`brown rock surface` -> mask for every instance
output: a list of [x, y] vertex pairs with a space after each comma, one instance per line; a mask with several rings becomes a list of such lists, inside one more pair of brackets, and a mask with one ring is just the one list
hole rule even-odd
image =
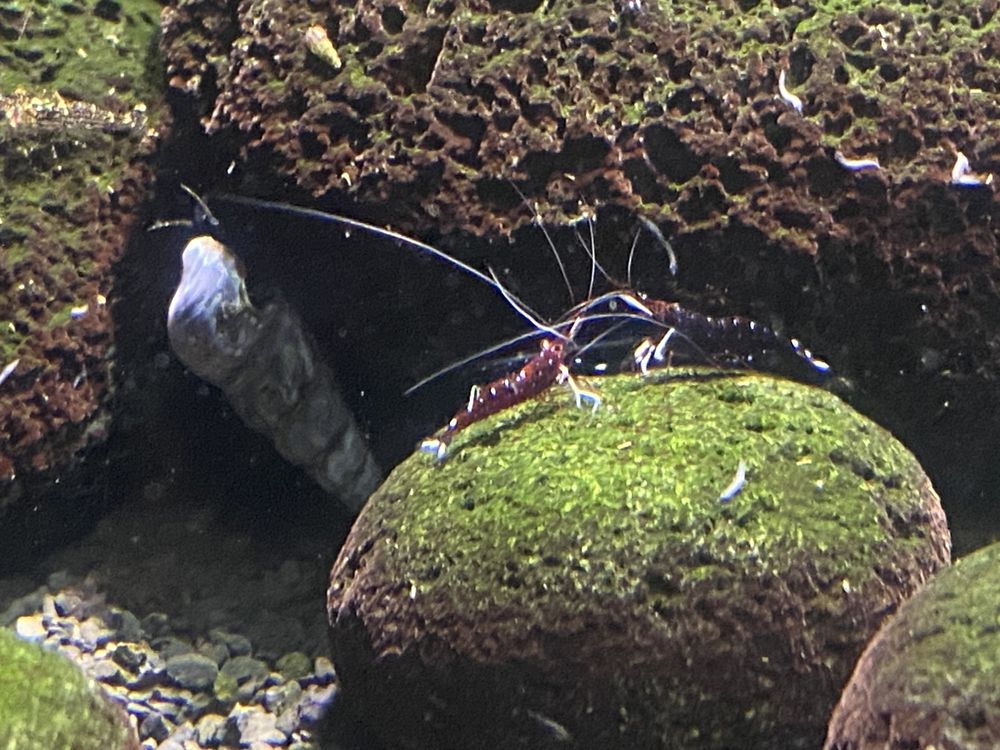
[[[656, 296], [680, 299], [709, 313], [744, 313], [805, 339], [858, 386], [856, 403], [912, 445], [955, 507], [954, 517], [974, 535], [1000, 519], [976, 490], [995, 483], [1000, 401], [994, 382], [1000, 370], [1000, 243], [994, 230], [1000, 217], [992, 188], [962, 188], [948, 184], [959, 151], [979, 174], [1000, 171], [996, 2], [882, 3], [860, 9], [854, 2], [714, 3], [433, 2], [415, 5], [382, 0], [352, 5], [244, 2], [233, 15], [223, 2], [188, 0], [165, 10], [163, 43], [171, 84], [218, 140], [219, 150], [239, 156], [234, 180], [198, 177], [203, 183], [276, 197], [276, 175], [325, 206], [338, 206], [422, 236], [451, 233], [454, 247], [468, 247], [477, 235], [494, 241], [531, 222], [533, 207], [547, 224], [563, 226], [601, 208], [602, 224], [635, 212], [655, 221], [675, 241], [681, 265], [676, 283], [661, 268], [638, 275], [636, 285]], [[528, 291], [551, 300], [558, 281], [536, 230], [530, 240], [538, 260], [514, 270], [516, 276], [538, 280]], [[601, 257], [622, 276], [635, 222], [618, 222]], [[307, 32], [323, 29], [341, 60], [340, 68], [311, 51]], [[837, 163], [837, 152], [851, 159], [876, 158], [882, 169], [854, 173]], [[778, 75], [784, 70], [789, 91], [802, 101], [801, 113], [779, 96]], [[445, 320], [444, 302], [426, 296], [413, 304], [439, 307]], [[494, 260], [502, 242], [474, 248]]]

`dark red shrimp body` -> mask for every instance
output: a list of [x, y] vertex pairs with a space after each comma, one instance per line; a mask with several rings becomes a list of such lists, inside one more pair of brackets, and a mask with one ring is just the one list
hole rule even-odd
[[[742, 316], [713, 317], [689, 310], [675, 302], [642, 298], [641, 303], [651, 311], [656, 321], [670, 329], [655, 347], [648, 346], [643, 350], [652, 354], [652, 360], [661, 361], [666, 342], [674, 331], [678, 332], [685, 338], [698, 344], [712, 355], [730, 356], [748, 364], [770, 352], [792, 356], [807, 367], [813, 377], [826, 376], [830, 371], [829, 365], [816, 357], [795, 338], [786, 338], [763, 324]], [[650, 363], [649, 355], [640, 363], [639, 348], [636, 352], [637, 363], [644, 368]]]
[[421, 445], [422, 450], [435, 453], [439, 459], [444, 457], [448, 445], [456, 434], [470, 425], [537, 395], [559, 380], [565, 371], [566, 344], [561, 341], [542, 340], [539, 351], [515, 373], [502, 377], [484, 385], [472, 387], [467, 407], [455, 414], [446, 427], [433, 437], [423, 441]]

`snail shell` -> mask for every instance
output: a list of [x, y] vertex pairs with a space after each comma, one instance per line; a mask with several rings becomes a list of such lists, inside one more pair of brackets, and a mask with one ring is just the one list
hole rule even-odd
[[316, 346], [289, 305], [279, 301], [257, 309], [248, 297], [243, 266], [225, 245], [205, 234], [191, 239], [182, 253], [183, 273], [169, 307], [167, 325], [170, 344], [179, 359], [195, 374], [221, 389], [237, 414], [248, 426], [270, 438], [281, 456], [306, 470], [319, 485], [336, 496], [355, 513], [380, 482], [381, 473], [372, 457], [363, 434], [340, 393], [333, 372], [316, 351]]

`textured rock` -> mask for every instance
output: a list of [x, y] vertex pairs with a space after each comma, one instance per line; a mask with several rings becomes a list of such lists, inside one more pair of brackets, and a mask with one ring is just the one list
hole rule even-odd
[[[826, 392], [762, 376], [674, 370], [649, 379], [624, 377], [593, 380], [605, 399], [598, 414], [571, 408], [569, 395], [555, 391], [461, 432], [443, 465], [420, 453], [398, 467], [365, 507], [333, 568], [328, 599], [335, 663], [346, 697], [375, 731], [408, 747], [546, 747], [572, 740], [574, 747], [815, 748], [822, 740], [826, 718], [858, 654], [883, 617], [949, 559], [949, 537], [938, 499], [915, 459], [889, 435]], [[719, 499], [741, 460], [748, 465], [746, 486], [726, 505]]]
[[122, 710], [108, 701], [99, 688], [66, 659], [32, 644], [20, 640], [7, 630], [0, 629], [0, 747], [16, 747], [25, 750], [50, 750], [63, 747], [81, 750], [138, 750], [139, 743]]
[[863, 653], [832, 717], [825, 750], [887, 750], [908, 747], [973, 750], [986, 750], [1000, 746], [1000, 633], [996, 617], [1000, 604], [996, 583], [1000, 570], [1000, 545], [995, 544], [971, 554], [934, 578], [887, 622]]
[[[298, 195], [428, 237], [455, 232], [453, 248], [477, 247], [498, 265], [504, 237], [534, 218], [560, 228], [600, 209], [602, 226], [622, 214], [643, 214], [675, 239], [681, 270], [677, 285], [661, 269], [638, 274], [641, 289], [714, 313], [744, 313], [803, 338], [871, 396], [863, 408], [907, 440], [954, 500], [955, 514], [973, 533], [1000, 518], [994, 506], [977, 501], [977, 487], [996, 484], [1000, 401], [992, 384], [1000, 370], [1000, 242], [995, 231], [1000, 207], [991, 189], [965, 189], [948, 184], [959, 151], [978, 173], [1000, 172], [1000, 113], [996, 99], [1000, 52], [995, 1], [889, 2], [867, 7], [845, 0], [760, 3], [490, 2], [486, 0], [408, 4], [387, 0], [342, 4], [244, 2], [234, 13], [219, 0], [188, 0], [165, 10], [163, 43], [171, 83], [224, 146], [246, 156], [222, 188], [286, 197], [287, 183], [296, 183]], [[539, 260], [521, 263], [515, 274], [546, 300], [559, 280], [540, 236], [516, 235]], [[424, 287], [415, 308], [432, 308], [450, 323], [447, 342], [461, 340], [454, 321], [476, 307], [439, 300]], [[632, 219], [605, 234], [622, 270], [636, 224]], [[306, 37], [320, 26], [343, 62], [339, 67], [318, 59]], [[849, 158], [877, 158], [882, 169], [854, 173], [837, 162], [837, 151]], [[803, 104], [801, 113], [778, 95], [779, 73]], [[358, 340], [381, 340], [387, 333], [350, 320]], [[388, 344], [374, 361], [415, 362]], [[496, 333], [494, 319], [474, 321], [475, 330]], [[458, 346], [436, 360], [457, 359]]]
[[99, 467], [111, 417], [113, 329], [112, 314], [113, 264], [121, 257], [150, 173], [149, 159], [155, 143], [149, 128], [164, 116], [160, 95], [146, 69], [150, 42], [157, 33], [158, 3], [142, 0], [123, 8], [115, 3], [8, 3], [0, 17], [0, 247], [4, 260], [0, 270], [0, 368], [17, 361], [16, 367], [0, 387], [0, 566], [8, 569], [36, 549], [86, 526], [100, 508], [107, 485], [95, 481], [95, 466], [84, 464], [89, 455]]

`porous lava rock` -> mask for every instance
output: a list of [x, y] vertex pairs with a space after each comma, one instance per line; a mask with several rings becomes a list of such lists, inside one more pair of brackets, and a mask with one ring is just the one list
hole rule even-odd
[[[829, 712], [859, 653], [884, 616], [949, 560], [949, 534], [937, 496], [915, 458], [891, 436], [826, 392], [766, 376], [676, 369], [653, 377], [619, 376], [591, 380], [605, 401], [598, 413], [572, 408], [570, 395], [558, 391], [495, 415], [459, 434], [443, 463], [422, 452], [401, 463], [363, 509], [332, 570], [328, 601], [334, 659], [348, 704], [393, 748], [582, 748], [815, 748], [821, 744]], [[728, 504], [719, 498], [743, 460], [747, 482]]]
[[[0, 385], [0, 565], [8, 567], [39, 547], [77, 532], [83, 519], [93, 515], [105, 492], [95, 470], [102, 467], [111, 415], [114, 262], [121, 257], [130, 230], [140, 218], [137, 207], [152, 176], [149, 161], [155, 142], [150, 128], [164, 115], [159, 90], [149, 73], [150, 43], [157, 31], [158, 3], [145, 0], [124, 7], [115, 0], [92, 3], [9, 3], [0, 14], [0, 350], [0, 368], [14, 367]], [[81, 469], [88, 456], [93, 466]]]
[[18, 638], [8, 630], [0, 628], [0, 747], [24, 750], [53, 750], [57, 748], [71, 748], [75, 750], [139, 750], [139, 741], [123, 710], [109, 701], [99, 687], [66, 658]]
[[833, 715], [824, 749], [829, 750], [894, 750], [898, 748], [938, 748], [942, 750], [986, 750], [1000, 746], [1000, 633], [996, 617], [1000, 604], [996, 584], [1000, 568], [1000, 544], [993, 544], [959, 560], [955, 565], [934, 578], [888, 620], [863, 653]]
[[[958, 153], [967, 155], [976, 174], [1000, 173], [1000, 37], [996, 0], [858, 4], [850, 0], [767, 2], [593, 2], [522, 0], [290, 2], [183, 0], [164, 10], [163, 46], [170, 85], [237, 159], [233, 177], [196, 175], [203, 183], [275, 197], [292, 182], [299, 198], [364, 213], [408, 232], [498, 239], [534, 220], [561, 227], [611, 206], [652, 219], [675, 242], [681, 266], [676, 283], [662, 270], [637, 277], [643, 292], [691, 301], [709, 313], [740, 312], [793, 332], [832, 357], [839, 371], [860, 383], [865, 409], [906, 438], [947, 489], [964, 527], [982, 527], [990, 508], [977, 500], [976, 487], [995, 484], [1000, 398], [994, 385], [1000, 366], [1000, 241], [995, 230], [1000, 218], [992, 187], [960, 187], [949, 184]], [[837, 161], [876, 158], [881, 168], [854, 172]], [[338, 54], [340, 65], [316, 51], [323, 34]], [[559, 281], [552, 269], [531, 269], [550, 289]], [[778, 91], [781, 72], [802, 110]], [[609, 251], [624, 259], [630, 244], [626, 234]]]

